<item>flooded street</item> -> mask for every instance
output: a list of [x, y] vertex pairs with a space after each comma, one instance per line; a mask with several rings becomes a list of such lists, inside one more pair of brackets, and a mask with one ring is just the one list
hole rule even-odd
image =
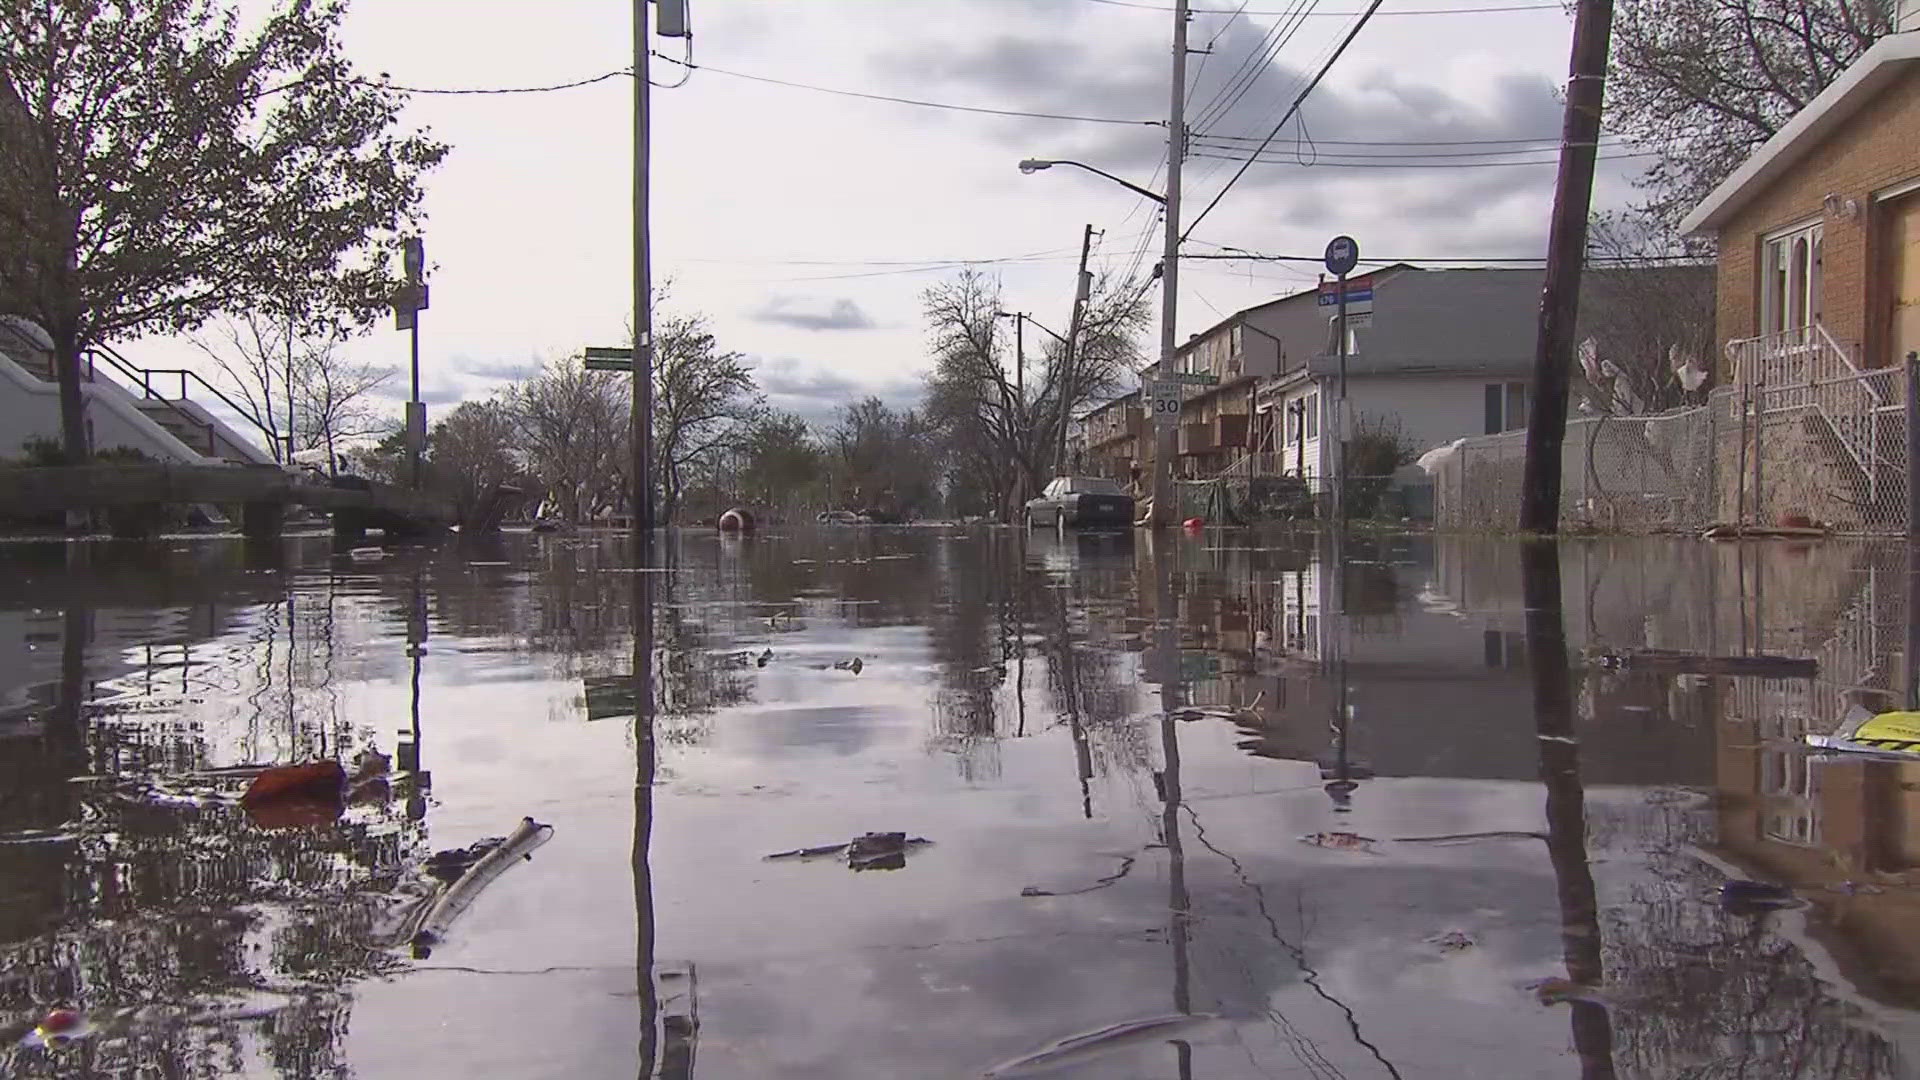
[[[820, 529], [743, 539], [676, 533], [644, 573], [627, 538], [520, 534], [354, 561], [317, 535], [263, 548], [228, 539], [0, 547], [0, 1076], [369, 1077], [1013, 1077], [1909, 1077], [1920, 1047], [1920, 766], [1812, 751], [1850, 706], [1902, 708], [1908, 683], [1905, 549], [1842, 542], [1714, 546], [1688, 540], [1570, 541], [1560, 547], [1570, 724], [1539, 710], [1518, 545], [1484, 538], [1349, 538], [1342, 581], [1315, 535], [1224, 533], [1161, 539], [929, 527]], [[358, 780], [337, 803], [240, 805], [261, 766], [336, 760]], [[453, 891], [428, 859], [511, 833], [527, 818], [548, 827]], [[1792, 907], [1741, 902], [1729, 879], [1790, 886]], [[636, 653], [658, 711], [635, 723]], [[53, 1009], [78, 1012], [72, 1038], [46, 1036]], [[651, 608], [651, 650], [635, 648], [634, 611]]]

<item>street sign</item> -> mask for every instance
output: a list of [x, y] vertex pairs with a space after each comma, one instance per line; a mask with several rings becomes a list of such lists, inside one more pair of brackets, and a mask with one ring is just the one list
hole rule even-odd
[[1369, 329], [1373, 321], [1373, 312], [1361, 312], [1359, 313], [1349, 313], [1346, 318], [1346, 324], [1349, 329]]
[[[1372, 284], [1350, 286], [1345, 293], [1348, 304], [1352, 304], [1372, 301], [1374, 297]], [[1331, 287], [1320, 292], [1317, 298], [1317, 306], [1334, 306], [1338, 304], [1340, 296], [1338, 289]]]
[[634, 370], [633, 352], [632, 348], [610, 347], [587, 347], [584, 351], [584, 367], [588, 370], [630, 372]]
[[1181, 410], [1182, 384], [1176, 380], [1166, 380], [1154, 379], [1147, 383], [1150, 412], [1156, 427], [1176, 425]]
[[1210, 386], [1217, 385], [1220, 381], [1219, 377], [1208, 373], [1196, 373], [1180, 372], [1174, 374], [1173, 381], [1181, 385], [1192, 386]]
[[1341, 235], [1330, 241], [1325, 251], [1324, 261], [1328, 271], [1338, 277], [1343, 277], [1352, 272], [1358, 261], [1359, 249], [1356, 241], [1349, 236]]

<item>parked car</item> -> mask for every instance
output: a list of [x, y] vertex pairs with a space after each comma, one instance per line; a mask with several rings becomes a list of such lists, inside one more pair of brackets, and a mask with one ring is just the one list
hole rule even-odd
[[1134, 500], [1116, 480], [1092, 477], [1055, 477], [1039, 496], [1026, 502], [1026, 523], [1029, 528], [1040, 526], [1131, 526], [1134, 519]]

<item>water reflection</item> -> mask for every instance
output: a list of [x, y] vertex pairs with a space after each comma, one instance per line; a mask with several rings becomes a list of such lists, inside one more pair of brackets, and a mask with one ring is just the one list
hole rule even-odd
[[[1915, 765], [1811, 755], [1801, 736], [1829, 729], [1850, 704], [1897, 705], [1909, 695], [1906, 552], [1864, 545], [1714, 547], [1690, 542], [1579, 542], [1552, 551], [1557, 587], [1512, 543], [1420, 537], [1257, 536], [1160, 539], [950, 529], [847, 529], [741, 539], [669, 534], [647, 553], [625, 537], [513, 537], [353, 563], [324, 544], [0, 547], [0, 1008], [9, 1076], [161, 1071], [195, 1060], [222, 1074], [303, 1076], [380, 1068], [677, 1076], [710, 1075], [891, 1076], [973, 1072], [1076, 1031], [1171, 1011], [1227, 1017], [1232, 1035], [1149, 1046], [1073, 1075], [1500, 1075], [1518, 1062], [1544, 1076], [1893, 1076], [1910, 1068], [1920, 962], [1910, 936], [1920, 847]], [[429, 853], [501, 833], [527, 813], [554, 824], [554, 841], [488, 891], [428, 961], [388, 947], [390, 926]], [[366, 753], [392, 757], [392, 793], [318, 829], [263, 829], [236, 806], [238, 767]], [[934, 841], [890, 874], [761, 857], [895, 830]], [[1714, 900], [1729, 877], [1790, 884], [1807, 906], [1762, 917], [1728, 914]], [[99, 1017], [99, 1034], [52, 1053], [17, 1042], [60, 1003]], [[1813, 677], [1718, 675], [1715, 661], [1762, 655], [1816, 660]], [[561, 1002], [569, 1036], [498, 1047], [497, 1033]]]

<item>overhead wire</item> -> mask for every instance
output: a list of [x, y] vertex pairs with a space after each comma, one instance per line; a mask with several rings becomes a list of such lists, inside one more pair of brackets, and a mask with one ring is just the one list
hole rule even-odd
[[[1381, 5], [1382, 0], [1374, 0], [1361, 15], [1305, 88], [1299, 93], [1264, 141], [1254, 152], [1254, 157], [1276, 137], [1329, 70], [1336, 63]], [[1182, 237], [1190, 235], [1192, 231], [1219, 203], [1251, 166], [1253, 158], [1249, 157], [1199, 214], [1182, 230]]]
[[[1460, 161], [1444, 162], [1420, 160], [1394, 160], [1388, 159], [1335, 161], [1322, 159], [1302, 167], [1315, 168], [1358, 169], [1454, 169], [1558, 165], [1556, 157], [1531, 160]], [[1254, 163], [1283, 165], [1300, 163], [1287, 158], [1260, 156], [1243, 156], [1207, 153], [1196, 153], [1190, 156], [1199, 159], [1237, 161], [1249, 166]], [[1659, 156], [1657, 152], [1645, 151], [1597, 155], [1596, 161], [1608, 161]]]
[[997, 108], [936, 101], [829, 87], [738, 71], [679, 59], [655, 51], [650, 54], [668, 63], [748, 81], [850, 98], [969, 113], [1024, 118], [1130, 126], [1166, 126], [1166, 121], [1132, 119]]
[[1306, 16], [1318, 6], [1318, 0], [1297, 0], [1296, 4], [1276, 22], [1232, 78], [1198, 115], [1192, 125], [1195, 130], [1203, 130], [1208, 123], [1226, 118], [1271, 66], [1274, 60], [1305, 24]]
[[[1553, 10], [1565, 11], [1565, 7], [1557, 2], [1490, 6], [1395, 9], [1382, 13], [1389, 16], [1429, 16], [1463, 14], [1485, 14]], [[1085, 0], [1087, 2], [1132, 9], [1162, 12], [1170, 12], [1174, 9], [1164, 5], [1133, 2], [1126, 0]], [[1361, 13], [1354, 10], [1316, 12], [1324, 17], [1350, 17]], [[1191, 14], [1227, 14], [1227, 9], [1190, 8]], [[1267, 10], [1245, 12], [1252, 15], [1277, 15], [1283, 12]]]

